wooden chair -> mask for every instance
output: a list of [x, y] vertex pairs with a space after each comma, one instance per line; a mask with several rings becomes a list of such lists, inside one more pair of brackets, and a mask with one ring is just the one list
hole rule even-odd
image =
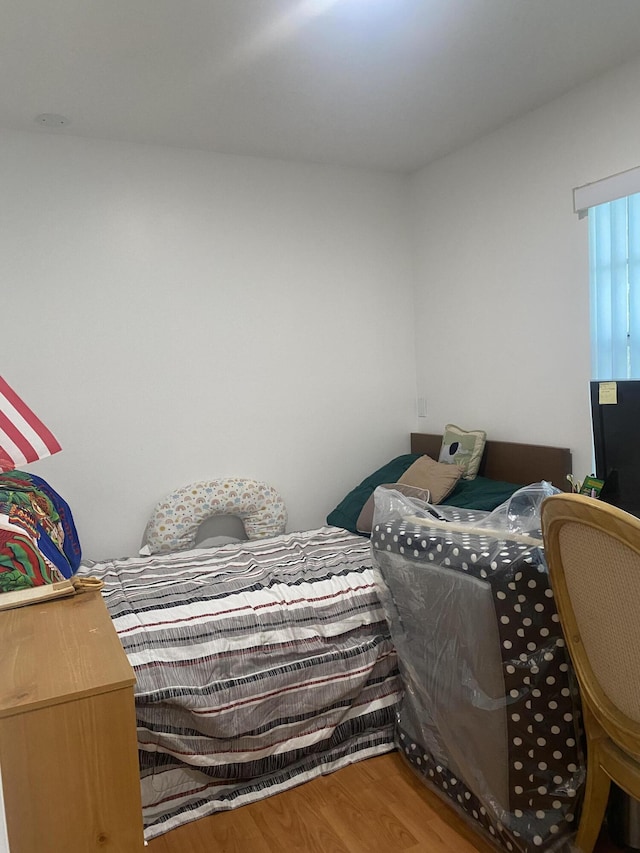
[[640, 519], [591, 498], [571, 494], [551, 496], [543, 503], [541, 513], [546, 558], [557, 606], [570, 655], [576, 672], [582, 699], [587, 745], [587, 774], [585, 796], [576, 842], [579, 853], [592, 853], [606, 810], [611, 780], [635, 799], [640, 799]]

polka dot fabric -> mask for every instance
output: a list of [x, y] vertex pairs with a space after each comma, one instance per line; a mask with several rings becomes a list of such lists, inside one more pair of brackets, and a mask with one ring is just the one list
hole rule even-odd
[[[444, 523], [430, 528], [429, 522], [397, 521], [375, 525], [371, 540], [374, 560], [384, 577], [399, 561], [384, 558], [391, 553], [415, 564], [425, 563], [476, 578], [489, 586], [495, 610], [504, 688], [508, 766], [508, 810], [503, 809], [477, 781], [473, 786], [479, 797], [425, 745], [419, 743], [408, 733], [414, 729], [403, 718], [403, 704], [398, 711], [397, 743], [416, 770], [435, 788], [481, 827], [493, 842], [510, 851], [556, 849], [561, 839], [573, 834], [584, 784], [585, 764], [582, 750], [579, 699], [549, 581], [542, 545], [524, 541], [513, 541], [474, 529], [474, 523], [487, 514], [455, 509], [450, 516], [456, 531], [448, 534]], [[464, 750], [464, 743], [456, 743], [454, 751]], [[464, 533], [465, 524], [476, 532]], [[394, 639], [394, 624], [391, 618], [391, 632]], [[405, 690], [417, 691], [405, 683]]]

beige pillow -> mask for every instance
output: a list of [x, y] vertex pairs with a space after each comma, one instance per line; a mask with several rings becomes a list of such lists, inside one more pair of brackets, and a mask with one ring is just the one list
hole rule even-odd
[[461, 468], [465, 479], [474, 479], [477, 475], [484, 451], [486, 440], [486, 432], [479, 430], [466, 431], [453, 424], [447, 424], [445, 430], [438, 462], [449, 464], [453, 463]]
[[398, 481], [399, 484], [405, 484], [429, 490], [430, 494], [430, 503], [435, 504], [441, 503], [453, 490], [462, 475], [462, 470], [457, 465], [437, 462], [425, 454], [412, 464]]
[[[371, 534], [373, 525], [373, 518], [375, 506], [375, 489], [364, 505], [360, 513], [356, 523], [356, 529], [358, 533], [365, 534]], [[430, 502], [430, 494], [428, 490], [417, 488], [409, 485], [397, 483], [391, 484], [383, 484], [378, 488], [390, 489], [394, 489], [400, 492], [404, 495], [410, 497], [426, 502]]]

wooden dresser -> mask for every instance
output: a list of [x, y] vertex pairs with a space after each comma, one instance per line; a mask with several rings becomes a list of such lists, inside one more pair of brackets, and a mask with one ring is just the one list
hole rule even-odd
[[133, 690], [135, 678], [99, 592], [86, 592], [73, 597], [0, 612], [0, 762], [10, 853], [141, 853], [144, 848]]

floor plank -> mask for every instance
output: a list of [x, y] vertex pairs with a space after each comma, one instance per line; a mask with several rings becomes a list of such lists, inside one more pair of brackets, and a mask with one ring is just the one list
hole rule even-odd
[[[295, 853], [495, 853], [495, 848], [481, 836], [442, 799], [426, 787], [398, 753], [389, 754], [366, 760], [261, 801], [195, 821], [150, 841], [148, 847], [149, 853]], [[605, 832], [598, 843], [595, 853], [620, 853], [608, 839]]]
[[349, 853], [349, 847], [344, 844], [337, 832], [322, 819], [323, 815], [299, 799], [296, 803], [293, 790], [287, 794], [269, 798], [246, 807], [252, 812], [255, 821], [271, 853], [287, 850], [294, 853]]

